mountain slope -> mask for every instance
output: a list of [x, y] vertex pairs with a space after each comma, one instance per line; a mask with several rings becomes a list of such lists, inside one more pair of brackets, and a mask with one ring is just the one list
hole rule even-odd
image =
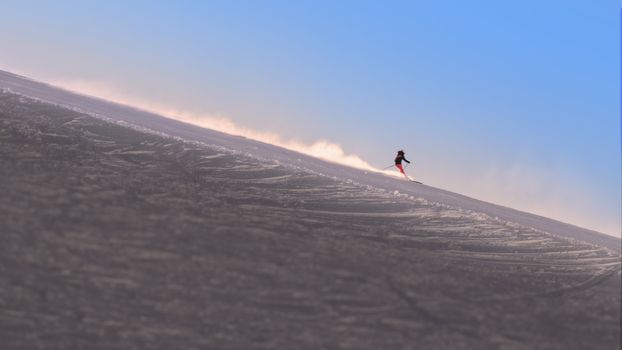
[[221, 349], [380, 349], [384, 348], [459, 349], [545, 348], [550, 349], [615, 349], [620, 345], [620, 255], [610, 250], [568, 239], [471, 209], [487, 205], [428, 187], [408, 184], [311, 159], [267, 145], [165, 121], [162, 127], [187, 129], [211, 142], [159, 135], [4, 91], [0, 96], [0, 224], [3, 240], [0, 251], [0, 338], [8, 349], [214, 348]]
[[322, 160], [260, 142], [230, 135], [184, 123], [130, 107], [87, 96], [77, 94], [0, 70], [0, 88], [9, 89], [13, 92], [70, 108], [118, 122], [123, 122], [187, 140], [222, 146], [258, 157], [281, 162], [285, 164], [298, 165], [307, 170], [372, 186], [402, 193], [466, 210], [476, 211], [498, 219], [517, 223], [563, 237], [575, 239], [605, 247], [618, 253], [622, 251], [620, 239], [594, 231], [578, 227], [540, 216], [481, 201], [458, 194], [431, 187], [396, 181], [385, 176], [326, 162]]

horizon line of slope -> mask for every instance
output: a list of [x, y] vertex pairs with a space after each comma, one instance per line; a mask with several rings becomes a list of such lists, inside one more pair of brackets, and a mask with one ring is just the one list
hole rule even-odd
[[513, 222], [559, 236], [601, 246], [620, 254], [622, 251], [621, 238], [535, 214], [488, 202], [445, 190], [395, 179], [380, 173], [375, 173], [331, 162], [271, 144], [241, 136], [232, 135], [163, 116], [131, 106], [109, 101], [102, 98], [81, 94], [8, 72], [0, 70], [0, 88], [8, 88], [12, 92], [96, 116], [109, 118], [114, 121], [127, 123], [142, 128], [192, 141], [197, 141], [226, 147], [261, 158], [274, 160], [308, 169], [321, 174], [346, 179], [363, 184], [424, 198], [424, 199], [458, 208], [482, 213], [503, 221]]

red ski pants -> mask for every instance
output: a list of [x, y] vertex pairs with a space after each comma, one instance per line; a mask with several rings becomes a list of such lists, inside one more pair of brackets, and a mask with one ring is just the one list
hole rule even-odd
[[395, 166], [398, 168], [401, 173], [405, 175], [404, 168], [403, 170], [402, 164], [396, 164]]

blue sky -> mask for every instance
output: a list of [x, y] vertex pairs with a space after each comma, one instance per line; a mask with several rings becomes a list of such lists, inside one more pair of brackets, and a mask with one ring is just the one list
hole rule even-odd
[[396, 149], [404, 148], [415, 165], [406, 170], [425, 183], [620, 236], [621, 186], [620, 133], [620, 3], [612, 1], [471, 1], [284, 1], [0, 1], [0, 67], [52, 82], [77, 80], [107, 85], [122, 95], [190, 111], [224, 116], [244, 127], [310, 143], [324, 138], [380, 168], [390, 165]]

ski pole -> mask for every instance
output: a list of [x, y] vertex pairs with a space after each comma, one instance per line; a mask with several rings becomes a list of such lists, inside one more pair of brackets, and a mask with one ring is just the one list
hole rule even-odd
[[391, 165], [386, 167], [381, 170], [386, 170], [394, 166], [393, 164]]

